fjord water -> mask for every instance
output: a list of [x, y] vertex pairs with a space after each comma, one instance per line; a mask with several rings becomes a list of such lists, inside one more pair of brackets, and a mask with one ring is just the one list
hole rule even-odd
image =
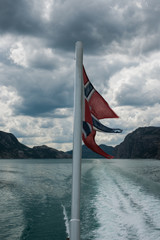
[[[81, 240], [88, 240], [93, 239], [96, 240], [152, 240], [160, 240], [160, 161], [156, 160], [108, 160], [96, 159], [94, 160], [83, 160], [82, 165], [81, 198]], [[0, 160], [0, 239], [5, 240], [62, 240], [68, 237], [71, 202], [71, 178], [72, 167], [71, 160], [63, 159], [65, 160]]]

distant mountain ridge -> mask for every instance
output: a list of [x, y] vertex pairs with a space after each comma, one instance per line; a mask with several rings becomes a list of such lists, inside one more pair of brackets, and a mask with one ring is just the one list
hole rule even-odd
[[[160, 159], [160, 127], [141, 127], [129, 134], [125, 137], [124, 141], [115, 147], [103, 145], [100, 145], [101, 148], [109, 154], [114, 156], [116, 158], [147, 158]], [[0, 131], [0, 159], [24, 159], [33, 158], [37, 159], [54, 158], [72, 158], [72, 151], [65, 152], [56, 150], [56, 149], [43, 145], [41, 146], [37, 146], [30, 148], [23, 144], [19, 142], [13, 134]], [[101, 156], [95, 153], [83, 145], [82, 148], [82, 158], [102, 158]]]
[[48, 147], [44, 145], [42, 146], [38, 146], [31, 148], [28, 147], [23, 144], [21, 144], [13, 134], [0, 131], [0, 158], [3, 159], [24, 159], [33, 158], [37, 159], [50, 158], [68, 158], [72, 157], [68, 154], [62, 151], [59, 151], [53, 148]]
[[[94, 152], [84, 145], [82, 145], [82, 158], [104, 158], [104, 157]], [[106, 152], [111, 155], [114, 155], [115, 149], [114, 151], [114, 147], [110, 146], [107, 146], [103, 144], [101, 144], [100, 147]], [[72, 150], [70, 151], [66, 152], [70, 154], [72, 155], [73, 150], [72, 152]]]

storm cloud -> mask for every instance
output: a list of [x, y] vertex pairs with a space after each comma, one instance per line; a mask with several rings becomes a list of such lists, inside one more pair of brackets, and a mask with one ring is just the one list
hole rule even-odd
[[140, 126], [159, 125], [159, 112], [160, 66], [159, 62], [160, 54], [159, 38], [160, 34], [160, 3], [155, 0], [149, 1], [145, 0], [137, 1], [118, 0], [114, 1], [108, 0], [93, 1], [88, 0], [79, 2], [72, 0], [67, 1], [47, 0], [0, 0], [0, 88], [1, 96], [0, 101], [1, 111], [0, 122], [1, 130], [13, 132], [24, 143], [30, 145], [46, 144], [63, 150], [72, 148], [72, 130], [73, 120], [72, 111], [73, 107], [74, 69], [75, 64], [74, 55], [75, 42], [79, 40], [83, 42], [84, 50], [84, 62], [88, 76], [96, 88], [104, 97], [121, 118], [117, 120], [107, 120], [106, 124], [111, 127], [120, 127], [124, 129], [124, 133], [120, 135], [101, 135], [97, 137], [99, 143], [112, 144], [118, 144], [128, 132]]

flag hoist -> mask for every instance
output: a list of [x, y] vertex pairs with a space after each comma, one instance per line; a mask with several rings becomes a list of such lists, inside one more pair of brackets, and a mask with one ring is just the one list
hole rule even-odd
[[96, 131], [111, 133], [122, 133], [122, 129], [114, 128], [113, 129], [103, 125], [99, 120], [105, 118], [118, 118], [117, 114], [111, 109], [109, 105], [99, 93], [95, 89], [89, 80], [85, 71], [83, 64], [83, 48], [82, 43], [78, 41], [75, 48], [76, 62], [76, 66], [74, 88], [74, 117], [73, 140], [73, 153], [72, 176], [72, 204], [71, 209], [70, 232], [70, 240], [80, 240], [80, 193], [81, 171], [82, 142], [82, 138], [86, 146], [95, 152], [109, 159], [113, 157], [106, 153], [96, 144], [95, 139]]

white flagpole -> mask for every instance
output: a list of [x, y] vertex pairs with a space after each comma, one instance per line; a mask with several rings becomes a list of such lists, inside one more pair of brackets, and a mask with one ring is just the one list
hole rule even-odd
[[82, 100], [83, 92], [83, 74], [82, 70], [83, 64], [83, 48], [82, 43], [78, 41], [75, 46], [76, 62], [75, 82], [74, 83], [74, 113], [73, 144], [73, 155], [72, 176], [72, 205], [71, 210], [70, 231], [70, 240], [80, 240], [80, 191], [81, 171], [81, 166], [82, 144], [82, 109], [83, 103], [82, 105], [83, 98]]

